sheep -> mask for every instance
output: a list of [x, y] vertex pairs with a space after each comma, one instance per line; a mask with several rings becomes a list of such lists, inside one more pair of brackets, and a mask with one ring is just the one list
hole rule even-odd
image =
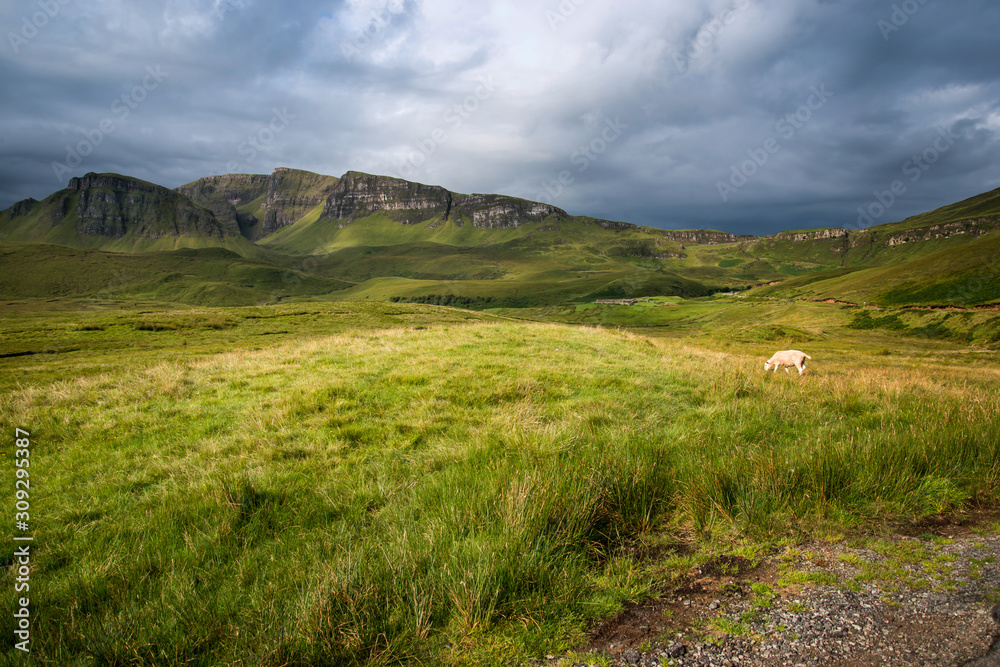
[[779, 366], [784, 366], [786, 373], [789, 372], [789, 367], [794, 366], [798, 369], [800, 375], [805, 371], [805, 359], [811, 359], [810, 356], [798, 350], [777, 351], [769, 360], [765, 361], [765, 371], [769, 371], [773, 365], [775, 373]]

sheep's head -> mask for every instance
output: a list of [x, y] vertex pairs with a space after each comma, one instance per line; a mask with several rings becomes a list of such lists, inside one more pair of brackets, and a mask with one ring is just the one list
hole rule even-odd
[[765, 361], [764, 364], [765, 371], [766, 371], [770, 370], [770, 366], [771, 362], [769, 361]]

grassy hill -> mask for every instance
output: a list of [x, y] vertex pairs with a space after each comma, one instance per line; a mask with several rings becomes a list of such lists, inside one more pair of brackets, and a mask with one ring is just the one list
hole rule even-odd
[[999, 188], [950, 205], [944, 206], [929, 212], [910, 217], [900, 222], [882, 226], [888, 230], [900, 230], [917, 229], [929, 226], [945, 224], [956, 221], [1000, 217], [1000, 188]]
[[222, 247], [247, 256], [261, 255], [261, 251], [240, 235], [237, 228], [217, 219], [211, 212], [172, 190], [138, 179], [112, 174], [89, 174], [83, 177], [71, 179], [68, 187], [53, 194], [42, 201], [26, 200], [0, 213], [0, 231], [5, 242], [44, 243], [128, 253], [173, 250], [187, 248]]
[[752, 290], [753, 295], [799, 298], [844, 300], [858, 303], [865, 302], [887, 306], [918, 305], [942, 306], [949, 305], [966, 307], [1000, 302], [1000, 231], [992, 233], [955, 247], [889, 266], [872, 268], [857, 267], [816, 273], [788, 280], [776, 285]]
[[[995, 191], [903, 221], [862, 230], [830, 229], [789, 231], [766, 237], [738, 236], [710, 230], [664, 230], [571, 215], [554, 207], [502, 195], [462, 195], [443, 188], [352, 171], [338, 178], [283, 167], [268, 175], [234, 174], [204, 178], [173, 190], [115, 174], [87, 174], [41, 202], [26, 200], [0, 213], [0, 233], [6, 245], [27, 243], [0, 255], [0, 277], [17, 298], [103, 297], [224, 305], [264, 303], [284, 298], [439, 300], [451, 296], [468, 303], [537, 306], [617, 297], [658, 296], [690, 297], [766, 284], [753, 294], [903, 305], [983, 305], [998, 301], [995, 243], [1000, 195]], [[176, 255], [200, 260], [194, 268], [162, 269], [164, 252], [186, 249], [196, 253], [215, 247], [238, 255]], [[121, 253], [124, 258], [68, 253], [57, 246]], [[18, 252], [39, 265], [24, 272]], [[134, 256], [151, 252], [148, 271]], [[98, 262], [89, 275], [81, 256]], [[120, 279], [135, 263], [137, 278]], [[69, 256], [64, 272], [55, 267]]]
[[167, 252], [124, 253], [74, 248], [58, 245], [5, 243], [0, 246], [0, 292], [6, 300], [35, 300], [84, 299], [166, 302], [219, 306], [248, 305], [273, 302], [291, 297], [306, 298], [350, 288], [351, 283], [263, 260], [247, 259], [223, 248], [185, 249]]

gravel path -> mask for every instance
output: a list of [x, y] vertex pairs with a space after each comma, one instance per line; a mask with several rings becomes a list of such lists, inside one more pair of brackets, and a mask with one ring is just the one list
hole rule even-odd
[[[804, 545], [772, 555], [762, 564], [741, 563], [739, 557], [707, 564], [692, 574], [690, 585], [672, 595], [641, 605], [632, 605], [594, 630], [587, 660], [617, 665], [745, 667], [818, 665], [844, 667], [968, 665], [972, 667], [1000, 666], [1000, 535], [967, 533], [963, 535], [873, 538]], [[565, 666], [590, 664], [553, 656], [542, 664]]]

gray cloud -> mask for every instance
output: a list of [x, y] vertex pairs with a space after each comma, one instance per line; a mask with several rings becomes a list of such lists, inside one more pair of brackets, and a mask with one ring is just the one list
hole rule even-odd
[[[770, 233], [781, 229], [855, 225], [863, 209], [899, 179], [907, 186], [877, 222], [893, 221], [1000, 186], [1000, 43], [995, 39], [1000, 7], [979, 0], [868, 2], [860, 0], [707, 0], [663, 3], [509, 0], [482, 6], [450, 0], [376, 0], [302, 1], [281, 5], [254, 0], [171, 0], [161, 3], [114, 0], [15, 0], [0, 9], [5, 38], [0, 55], [5, 111], [0, 131], [0, 207], [29, 196], [43, 197], [86, 171], [117, 171], [173, 187], [206, 175], [234, 170], [265, 173], [280, 165], [338, 175], [349, 169], [393, 174], [463, 192], [498, 192], [548, 201], [576, 213], [666, 227], [711, 227], [742, 233]], [[917, 180], [910, 163], [926, 152]], [[829, 91], [821, 103], [814, 90]]]

